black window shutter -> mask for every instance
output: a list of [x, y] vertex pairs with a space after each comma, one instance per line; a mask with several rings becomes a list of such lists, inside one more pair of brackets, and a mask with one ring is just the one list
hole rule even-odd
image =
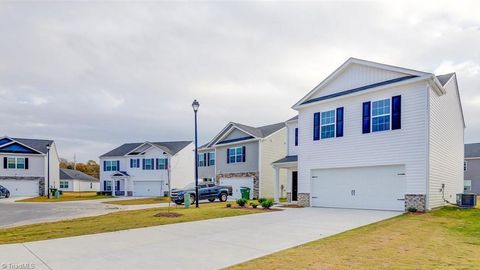
[[159, 159], [157, 158], [156, 157], [155, 162], [154, 168], [158, 170], [159, 168]]
[[142, 169], [145, 170], [146, 166], [145, 167], [146, 163], [145, 165], [145, 159], [142, 159]]
[[298, 128], [295, 128], [294, 133], [295, 131], [295, 139], [294, 137], [295, 141], [295, 146], [298, 146]]
[[133, 159], [130, 159], [130, 168], [133, 168]]
[[336, 137], [343, 137], [344, 123], [344, 107], [340, 107], [336, 109]]
[[165, 158], [165, 170], [168, 170], [168, 158]]
[[153, 158], [151, 158], [151, 165], [152, 163], [151, 169], [154, 170], [155, 168], [155, 164], [154, 166], [155, 162], [155, 159]]
[[392, 130], [401, 129], [401, 95], [392, 97]]
[[4, 157], [3, 162], [4, 169], [7, 169], [7, 157]]
[[29, 169], [29, 159], [27, 158], [25, 158], [25, 170]]
[[206, 166], [210, 166], [210, 153], [207, 153], [207, 155]]
[[313, 134], [313, 140], [319, 140], [320, 138], [320, 113], [318, 112], [316, 113], [314, 113]]
[[246, 160], [246, 146], [243, 146], [242, 149], [242, 162], [245, 162]]
[[119, 160], [115, 161], [117, 162], [117, 171], [120, 171], [120, 161]]
[[103, 171], [106, 171], [106, 161], [103, 161]]
[[231, 149], [227, 148], [227, 163], [230, 163], [230, 151], [229, 150]]
[[207, 158], [207, 153], [202, 154], [204, 155], [204, 165], [202, 166], [206, 167], [207, 165], [207, 161], [208, 163]]
[[363, 110], [362, 119], [363, 127], [362, 129], [364, 134], [366, 133], [370, 133], [370, 120], [371, 122], [370, 116], [371, 102], [369, 101], [363, 103]]

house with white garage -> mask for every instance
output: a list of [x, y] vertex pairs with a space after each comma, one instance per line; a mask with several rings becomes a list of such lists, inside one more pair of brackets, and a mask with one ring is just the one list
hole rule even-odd
[[[241, 197], [240, 187], [245, 187], [250, 188], [250, 198], [269, 197], [273, 197], [274, 189], [274, 174], [271, 168], [271, 163], [276, 160], [286, 155], [286, 140], [287, 138], [285, 124], [279, 123], [258, 127], [254, 127], [238, 123], [230, 122], [208, 143], [199, 148], [199, 179], [204, 180], [214, 179], [218, 185], [232, 186], [232, 197], [237, 198]], [[282, 173], [279, 177], [280, 185], [286, 188], [286, 173]]]
[[3, 163], [0, 167], [0, 184], [10, 191], [11, 196], [42, 196], [47, 194], [48, 190], [48, 186], [58, 188], [59, 184], [59, 160], [56, 146], [54, 140], [16, 138], [5, 136], [0, 138], [0, 159]]
[[465, 127], [457, 80], [455, 73], [436, 76], [431, 73], [357, 59], [350, 58], [293, 106], [299, 115], [286, 122], [289, 138], [286, 156], [272, 164], [275, 172], [288, 171], [287, 189], [289, 200], [305, 206], [395, 210], [405, 211], [412, 206], [421, 211], [433, 209], [455, 201], [456, 194], [463, 192], [464, 131]]
[[160, 196], [168, 195], [169, 188], [181, 188], [190, 183], [194, 182], [194, 144], [190, 141], [170, 141], [168, 142], [158, 142], [126, 143], [100, 156], [100, 173], [101, 191], [109, 193], [113, 192], [113, 196], [137, 196], [141, 197]]
[[98, 179], [80, 171], [76, 170], [61, 168], [60, 171], [60, 176], [59, 189], [63, 191], [74, 192], [84, 192], [93, 191], [91, 192], [99, 191], [100, 189], [99, 179]]
[[464, 193], [471, 193], [480, 194], [480, 143], [472, 143], [470, 144], [465, 144], [465, 149], [464, 147], [465, 152], [464, 169]]

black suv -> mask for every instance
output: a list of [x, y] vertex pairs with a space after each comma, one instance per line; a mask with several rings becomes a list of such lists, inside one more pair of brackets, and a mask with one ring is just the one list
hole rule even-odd
[[9, 198], [10, 196], [10, 191], [4, 187], [0, 185], [0, 197], [2, 197]]

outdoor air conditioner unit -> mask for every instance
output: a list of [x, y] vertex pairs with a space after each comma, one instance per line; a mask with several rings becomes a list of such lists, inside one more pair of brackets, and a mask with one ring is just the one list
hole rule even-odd
[[476, 198], [477, 200], [477, 195], [475, 194], [471, 194], [459, 193], [461, 194], [457, 194], [457, 204], [459, 207], [472, 208], [476, 207], [476, 202], [477, 204]]

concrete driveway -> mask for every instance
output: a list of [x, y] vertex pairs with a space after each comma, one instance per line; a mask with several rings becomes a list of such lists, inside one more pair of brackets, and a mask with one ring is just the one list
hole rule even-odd
[[0, 245], [0, 263], [13, 265], [24, 264], [35, 264], [36, 269], [180, 269], [219, 269], [311, 241], [399, 215], [401, 212], [322, 208], [303, 208], [243, 216], [167, 225], [108, 233], [26, 243], [22, 244]]

